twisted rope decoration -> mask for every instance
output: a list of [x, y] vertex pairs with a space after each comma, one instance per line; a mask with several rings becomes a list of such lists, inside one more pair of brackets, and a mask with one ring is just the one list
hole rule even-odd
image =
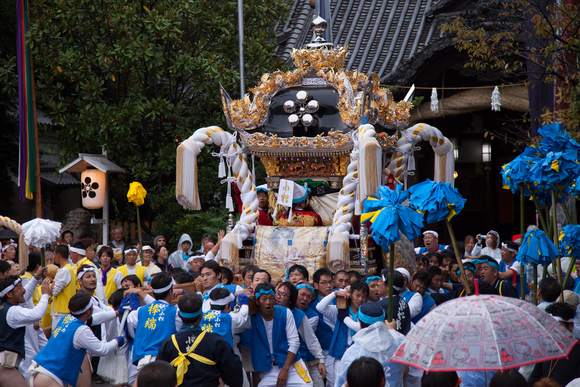
[[352, 218], [356, 207], [360, 205], [358, 197], [359, 187], [359, 167], [360, 145], [363, 139], [375, 136], [374, 126], [366, 124], [361, 126], [351, 134], [354, 145], [350, 157], [351, 161], [347, 168], [347, 174], [343, 179], [343, 186], [339, 193], [335, 213], [333, 217], [333, 223], [329, 230], [329, 240], [327, 248], [326, 266], [333, 272], [340, 270], [348, 270], [350, 266], [349, 234], [352, 226]]
[[[443, 158], [449, 153], [453, 151], [453, 144], [442, 134], [440, 130], [430, 125], [421, 123], [414, 126], [404, 131], [402, 136], [398, 141], [396, 149], [392, 156], [388, 169], [394, 172], [396, 179], [405, 179], [407, 175], [414, 175], [415, 166], [414, 151], [421, 148], [414, 146], [419, 142], [423, 140], [429, 142], [437, 156]], [[435, 170], [435, 180], [445, 181], [445, 171]]]
[[19, 251], [18, 261], [21, 266], [28, 265], [28, 248], [25, 242], [24, 237], [23, 229], [19, 223], [7, 217], [0, 216], [0, 225], [9, 229], [15, 232], [19, 235], [18, 241]]
[[17, 222], [7, 217], [1, 216], [0, 217], [0, 225], [4, 227], [8, 228], [15, 232], [19, 235], [21, 235], [23, 231], [21, 225]]
[[241, 241], [245, 240], [254, 230], [255, 224], [259, 214], [256, 188], [252, 178], [252, 174], [242, 153], [242, 149], [236, 142], [235, 135], [225, 131], [216, 125], [195, 130], [194, 134], [178, 146], [178, 161], [176, 191], [176, 199], [187, 209], [201, 210], [197, 190], [197, 169], [195, 164], [193, 178], [194, 188], [188, 186], [192, 183], [186, 180], [191, 179], [191, 172], [185, 173], [184, 166], [180, 166], [180, 152], [184, 162], [189, 161], [187, 154], [191, 152], [196, 157], [207, 144], [214, 144], [221, 147], [220, 152], [216, 155], [225, 157], [229, 166], [231, 166], [232, 174], [241, 193], [242, 204], [242, 213], [240, 219], [231, 232], [238, 235], [238, 247], [241, 247]]
[[347, 174], [343, 179], [343, 186], [339, 193], [336, 210], [333, 219], [333, 223], [330, 231], [331, 235], [335, 233], [349, 233], [351, 228], [351, 223], [355, 206], [359, 181], [358, 176], [358, 171], [360, 148], [360, 143], [364, 138], [375, 137], [375, 131], [373, 125], [369, 124], [365, 124], [360, 126], [357, 130], [352, 133], [352, 138], [354, 145], [350, 157], [351, 161], [347, 168]]

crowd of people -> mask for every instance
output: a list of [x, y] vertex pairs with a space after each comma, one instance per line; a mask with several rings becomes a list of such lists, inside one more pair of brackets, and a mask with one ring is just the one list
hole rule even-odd
[[[530, 302], [536, 294], [539, 307], [549, 313], [576, 337], [580, 338], [579, 322], [576, 317], [580, 272], [563, 288], [550, 274], [541, 280], [536, 291], [524, 267], [515, 259], [519, 246], [516, 240], [501, 241], [497, 232], [491, 230], [485, 235], [467, 236], [455, 252], [447, 245], [439, 244], [438, 232], [428, 230], [423, 233], [423, 246], [416, 249], [410, 265], [395, 268], [391, 295], [389, 291], [389, 268], [363, 277], [356, 270], [332, 272], [324, 267], [311, 273], [300, 263], [289, 267], [287, 278], [274, 278], [263, 268], [247, 264], [239, 274], [219, 264], [219, 248], [224, 232], [219, 232], [216, 244], [209, 234], [204, 236], [197, 251], [187, 233], [182, 235], [175, 251], [169, 254], [165, 237], [157, 236], [151, 245], [140, 246], [138, 241], [122, 241], [123, 230], [117, 227], [112, 230], [113, 239], [109, 245], [99, 246], [92, 240], [75, 241], [72, 232], [66, 230], [54, 249], [47, 252], [44, 267], [39, 252], [30, 251], [27, 268], [18, 267], [15, 244], [4, 245], [0, 265], [0, 386], [89, 386], [98, 375], [112, 371], [126, 372], [129, 386], [246, 386], [314, 386], [318, 387], [425, 386], [565, 386], [580, 377], [580, 348], [575, 346], [569, 356], [556, 362], [541, 362], [516, 372], [463, 371], [425, 373], [418, 368], [391, 361], [393, 354], [414, 325], [441, 304], [470, 294], [461, 280], [458, 258], [462, 261], [470, 291], [507, 297], [520, 297], [522, 290]], [[393, 320], [387, 321], [388, 304], [393, 301]], [[57, 265], [56, 274], [48, 275], [51, 265]], [[520, 288], [520, 275], [528, 286]], [[562, 293], [564, 302], [557, 302]]]

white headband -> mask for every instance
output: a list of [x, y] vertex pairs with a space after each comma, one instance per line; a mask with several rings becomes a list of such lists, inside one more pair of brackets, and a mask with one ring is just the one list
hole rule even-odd
[[438, 233], [434, 231], [430, 230], [426, 230], [428, 231], [423, 232], [424, 237], [427, 234], [431, 234], [435, 236], [437, 239], [438, 237]]
[[230, 293], [228, 296], [217, 300], [212, 300], [210, 297], [210, 304], [213, 305], [221, 306], [222, 305], [226, 305], [235, 300], [235, 296]]
[[203, 255], [195, 255], [197, 256], [192, 256], [188, 258], [187, 263], [190, 263], [196, 259], [204, 259], [205, 262], [205, 256]]
[[125, 250], [124, 253], [124, 254], [128, 254], [130, 252], [136, 252], [134, 253], [138, 254], [138, 250], [136, 249], [127, 249], [129, 250]]
[[148, 250], [153, 251], [155, 250], [150, 246], [147, 245], [143, 247], [142, 250], [144, 251]]
[[512, 252], [517, 254], [517, 250], [511, 248], [507, 246], [508, 245], [504, 243], [503, 242], [501, 246], [506, 249]]
[[10, 285], [0, 292], [0, 297], [4, 297], [7, 293], [14, 289], [22, 280], [23, 279], [19, 277]]
[[69, 247], [69, 250], [83, 256], [87, 255], [86, 254], [86, 250], [84, 249], [73, 247]]
[[567, 323], [573, 323], [574, 321], [573, 319], [565, 320], [562, 318], [558, 316], [553, 316], [552, 314], [553, 319], [555, 319], [557, 321]]
[[[401, 291], [401, 288], [398, 287], [393, 284], [393, 288], [399, 292]], [[381, 275], [383, 282], [387, 283], [388, 282], [385, 278], [384, 275]]]
[[88, 305], [81, 310], [79, 311], [71, 311], [71, 314], [76, 315], [80, 315], [87, 311], [89, 308], [93, 306], [93, 300], [91, 296], [90, 302], [87, 304]]
[[[18, 246], [18, 244], [14, 243], [14, 240], [12, 239], [10, 239], [10, 244], [7, 245], [1, 249], [2, 252], [6, 251], [8, 247], [13, 246], [15, 247], [15, 250]], [[1, 247], [1, 243], [0, 245]]]
[[91, 271], [95, 273], [95, 275], [97, 274], [97, 270], [95, 267], [91, 266], [89, 268], [85, 268], [84, 270], [78, 272], [77, 277], [80, 280], [86, 272], [91, 272]]
[[398, 267], [400, 268], [395, 268], [395, 271], [397, 271], [402, 274], [406, 276], [408, 282], [412, 281], [411, 280], [411, 277], [409, 271], [404, 268]]
[[171, 283], [165, 287], [158, 289], [153, 289], [153, 292], [158, 294], [163, 293], [171, 289], [172, 286], [177, 285], [173, 278], [172, 277]]

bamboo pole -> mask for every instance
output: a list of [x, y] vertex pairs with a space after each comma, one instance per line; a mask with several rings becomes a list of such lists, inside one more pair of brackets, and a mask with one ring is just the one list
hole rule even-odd
[[535, 192], [528, 185], [527, 187], [530, 192], [532, 196], [532, 198], [536, 208], [536, 212], [538, 213], [540, 220], [541, 225], [544, 232], [548, 233], [548, 229], [546, 221], [540, 208], [539, 205]]
[[567, 284], [569, 278], [570, 278], [572, 270], [573, 269], [575, 260], [573, 256], [572, 256], [568, 258], [570, 259], [570, 260], [568, 268], [566, 274], [565, 278], [562, 284], [562, 289], [565, 289], [565, 285]]
[[140, 211], [139, 206], [136, 205], [137, 214], [138, 234], [139, 241], [140, 247], [140, 255], [142, 264], [144, 264], [143, 255], [143, 249], [142, 232], [140, 218]]
[[[557, 249], [559, 249], [558, 231], [556, 213], [556, 191], [552, 187], [551, 191], [552, 203], [551, 213], [552, 211], [552, 224], [554, 243]], [[563, 288], [562, 276], [560, 260], [560, 256], [556, 259], [556, 263], [557, 275], [558, 281]], [[563, 294], [561, 294], [561, 302], [563, 302]]]
[[[524, 186], [523, 182], [520, 186], [520, 244], [524, 243], [523, 242], [524, 234], [525, 230], [524, 209]], [[525, 265], [521, 261], [520, 270], [520, 287], [521, 299], [525, 301], [525, 273], [526, 273], [525, 269]]]
[[452, 227], [450, 223], [446, 218], [445, 220], [449, 233], [452, 243], [459, 269], [460, 267], [461, 277], [463, 281], [464, 287], [466, 291], [466, 295], [471, 294], [471, 289], [467, 280], [467, 278], [461, 259], [458, 254], [458, 249], [456, 240], [454, 232]]
[[570, 214], [568, 210], [568, 208], [566, 202], [562, 202], [562, 207], [567, 220], [568, 224], [573, 224], [573, 222]]
[[533, 301], [534, 305], [537, 305], [537, 264], [533, 264]]
[[389, 280], [388, 287], [389, 295], [388, 310], [388, 314], [387, 318], [390, 323], [392, 321], [393, 313], [393, 292], [394, 270], [394, 244], [391, 244], [389, 251], [389, 274], [388, 272]]

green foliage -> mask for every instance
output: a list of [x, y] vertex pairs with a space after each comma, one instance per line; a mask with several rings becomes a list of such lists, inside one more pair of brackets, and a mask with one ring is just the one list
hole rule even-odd
[[414, 107], [419, 107], [422, 103], [425, 97], [423, 96], [420, 96], [413, 98], [412, 103]]
[[151, 207], [155, 213], [164, 214], [156, 217], [155, 221], [156, 235], [164, 235], [169, 243], [170, 251], [174, 249], [177, 244], [180, 237], [183, 233], [189, 234], [194, 243], [194, 249], [198, 249], [197, 244], [205, 233], [211, 233], [214, 237], [214, 241], [217, 241], [217, 234], [219, 230], [226, 230], [229, 212], [224, 207], [220, 208], [211, 208], [206, 211], [198, 211], [184, 212], [175, 199], [174, 193], [174, 189], [161, 186], [155, 186], [148, 197], [151, 197]]
[[[237, 1], [215, 0], [178, 1], [174, 0], [106, 0], [97, 2], [85, 0], [30, 0], [30, 22], [38, 103], [39, 107], [48, 112], [52, 120], [61, 124], [57, 129], [59, 159], [62, 165], [82, 153], [100, 153], [103, 146], [112, 161], [126, 169], [128, 174], [111, 174], [111, 189], [112, 217], [135, 220], [125, 196], [130, 182], [139, 180], [150, 193], [144, 209], [145, 220], [155, 218], [159, 225], [166, 219], [185, 219], [187, 212], [175, 207], [175, 196], [164, 195], [166, 202], [147, 208], [155, 191], [151, 187], [162, 187], [168, 191], [174, 191], [176, 146], [198, 128], [211, 125], [225, 126], [219, 90], [220, 83], [233, 95], [239, 95]], [[262, 74], [283, 66], [273, 56], [276, 40], [274, 25], [282, 20], [289, 9], [289, 0], [244, 0], [246, 79], [247, 86], [255, 85]], [[198, 156], [199, 186], [202, 206], [207, 209], [224, 206], [225, 188], [217, 177], [218, 160], [210, 155], [209, 147]], [[0, 81], [6, 92], [16, 96], [17, 86], [16, 59], [7, 55], [0, 64]], [[192, 223], [206, 221], [203, 214], [189, 215]], [[167, 222], [167, 226], [174, 224], [176, 233], [186, 226]]]
[[[0, 89], [0, 143], [2, 147], [0, 159], [0, 181], [2, 181], [2, 188], [0, 191], [0, 203], [8, 203], [11, 198], [15, 184], [13, 183], [12, 176], [17, 176], [18, 172], [19, 148], [18, 135], [19, 137], [18, 110], [18, 99], [11, 94]], [[0, 39], [0, 63], [16, 56], [16, 6], [15, 2], [8, 0], [0, 0], [0, 37], [14, 36], [14, 39]], [[14, 208], [6, 205], [0, 205], [0, 213], [5, 216], [13, 216], [17, 215]], [[0, 66], [0, 74], [3, 72]]]
[[[538, 77], [547, 83], [555, 82], [558, 86], [557, 93], [558, 111], [543, 115], [545, 122], [559, 121], [565, 123], [569, 133], [578, 135], [580, 130], [580, 64], [577, 59], [580, 54], [580, 5], [569, 2], [555, 2], [544, 8], [543, 2], [522, 0], [505, 1], [493, 0], [478, 8], [477, 16], [471, 15], [467, 18], [458, 18], [449, 24], [442, 25], [441, 30], [456, 35], [456, 49], [468, 53], [470, 60], [465, 66], [481, 70], [494, 70], [509, 78], [526, 79], [529, 75]], [[538, 73], [531, 73], [526, 64], [533, 63], [539, 68]], [[534, 46], [526, 44], [526, 40], [535, 42]]]

